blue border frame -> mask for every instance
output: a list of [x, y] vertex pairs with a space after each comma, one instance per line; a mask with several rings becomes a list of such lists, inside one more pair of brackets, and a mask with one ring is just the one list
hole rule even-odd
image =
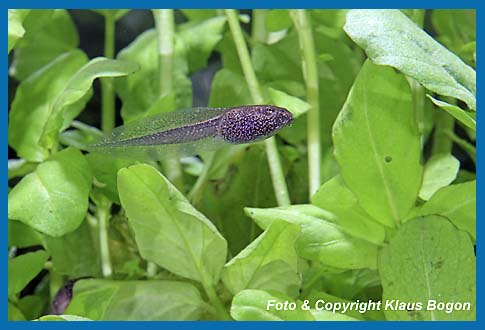
[[[80, 0], [74, 1], [46, 0], [42, 1], [24, 0], [5, 0], [0, 2], [4, 17], [2, 40], [3, 44], [7, 44], [7, 35], [8, 25], [6, 8], [67, 8], [71, 9], [96, 8], [130, 8], [134, 9], [157, 8], [268, 8], [414, 8], [477, 8], [477, 45], [481, 46], [481, 23], [482, 15], [479, 1], [453, 2], [448, 0], [442, 1], [423, 1], [409, 0], [390, 4], [389, 1], [377, 0], [360, 3], [356, 1], [347, 1], [331, 2], [302, 0], [298, 1], [266, 0], [230, 1], [213, 0], [201, 6], [201, 1], [189, 0], [167, 1], [144, 0], [134, 1]], [[4, 316], [0, 322], [1, 326], [14, 329], [33, 328], [37, 327], [59, 329], [68, 326], [73, 329], [78, 329], [86, 327], [99, 328], [113, 327], [127, 329], [141, 329], [148, 326], [159, 327], [166, 329], [176, 329], [196, 327], [202, 329], [229, 327], [238, 329], [257, 328], [273, 329], [280, 328], [300, 328], [319, 329], [323, 327], [360, 328], [382, 328], [390, 326], [404, 328], [427, 328], [440, 327], [441, 329], [481, 328], [485, 325], [481, 313], [483, 309], [479, 298], [483, 296], [481, 281], [477, 281], [477, 322], [393, 322], [389, 321], [377, 322], [286, 322], [282, 323], [262, 322], [210, 322], [206, 321], [184, 322], [66, 322], [7, 322], [7, 303], [4, 299], [1, 305]], [[480, 184], [482, 180], [482, 174], [478, 165], [482, 163], [481, 143], [477, 143], [477, 178], [478, 182], [477, 191], [477, 218], [484, 214], [483, 197], [484, 192]], [[4, 141], [8, 159], [8, 111], [4, 109], [0, 122], [1, 137]], [[5, 74], [1, 81], [3, 104], [7, 104], [8, 96], [8, 75]], [[477, 280], [483, 276], [482, 268], [483, 264], [479, 251], [479, 245], [477, 245]], [[7, 215], [7, 199], [8, 191], [4, 188], [1, 206], [3, 215]], [[3, 285], [3, 292], [7, 293], [7, 262], [4, 269], [0, 274]], [[481, 117], [479, 109], [477, 116], [478, 123], [477, 141], [481, 139]], [[5, 183], [4, 187], [8, 185], [6, 161], [3, 165], [2, 178]], [[8, 55], [4, 53], [2, 59], [4, 69], [8, 69]], [[480, 233], [484, 225], [481, 221], [477, 221], [477, 232]], [[2, 236], [2, 241], [6, 244], [8, 231], [6, 230]], [[477, 70], [481, 69], [480, 61], [478, 61]], [[478, 77], [478, 87], [481, 81]], [[476, 53], [481, 54], [480, 48]], [[482, 98], [478, 97], [479, 104]]]

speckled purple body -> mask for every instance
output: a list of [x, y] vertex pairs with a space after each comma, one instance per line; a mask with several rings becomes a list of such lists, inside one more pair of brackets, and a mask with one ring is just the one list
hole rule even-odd
[[[198, 108], [192, 112], [188, 111], [164, 114], [153, 118], [147, 117], [140, 123], [134, 122], [116, 129], [98, 144], [93, 145], [94, 148], [115, 147], [125, 147], [171, 145], [183, 144], [202, 140], [213, 137], [232, 144], [241, 144], [253, 142], [268, 138], [273, 135], [280, 129], [292, 123], [293, 117], [289, 110], [271, 105], [249, 105], [223, 109], [208, 109]], [[160, 123], [159, 129], [153, 129], [151, 133], [138, 135], [137, 132], [142, 131], [145, 125], [153, 127], [154, 123]], [[178, 119], [177, 125], [170, 125], [167, 129], [167, 124], [172, 122], [175, 115]]]
[[293, 120], [292, 114], [286, 109], [270, 105], [254, 105], [250, 106], [243, 106], [230, 109], [221, 116], [219, 127], [219, 133], [222, 138], [229, 143], [238, 144], [249, 143], [265, 139], [273, 135], [280, 129], [291, 124]]

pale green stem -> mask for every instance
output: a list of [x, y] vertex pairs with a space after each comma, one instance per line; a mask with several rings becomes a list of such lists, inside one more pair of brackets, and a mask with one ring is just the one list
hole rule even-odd
[[468, 154], [475, 164], [476, 164], [476, 147], [467, 141], [455, 135], [453, 131], [444, 131], [443, 133], [450, 138], [452, 142], [456, 143], [459, 146]]
[[59, 289], [62, 287], [64, 280], [63, 276], [52, 269], [49, 272], [49, 293], [52, 301], [56, 295]]
[[210, 278], [204, 273], [202, 276], [201, 282], [208, 297], [211, 304], [215, 307], [218, 318], [222, 320], [231, 320], [231, 318], [222, 302], [217, 294], [217, 293], [214, 287]]
[[106, 198], [102, 198], [97, 205], [96, 218], [97, 216], [98, 222], [99, 243], [101, 260], [102, 275], [106, 278], [110, 278], [112, 274], [112, 266], [111, 264], [109, 247], [108, 236], [109, 221], [111, 216], [110, 207], [111, 209], [111, 203]]
[[145, 275], [149, 278], [153, 278], [157, 273], [158, 267], [155, 263], [151, 262], [147, 262], [147, 275]]
[[291, 16], [298, 34], [299, 38], [300, 47], [302, 55], [302, 67], [307, 89], [307, 98], [310, 108], [307, 113], [307, 134], [308, 154], [309, 176], [309, 198], [318, 190], [320, 184], [320, 169], [321, 155], [320, 132], [320, 120], [319, 115], [320, 111], [319, 98], [319, 90], [318, 71], [313, 35], [310, 18], [307, 14], [306, 10], [291, 10]]
[[453, 142], [447, 134], [446, 132], [454, 131], [454, 118], [444, 111], [440, 110], [436, 113], [435, 120], [434, 139], [432, 147], [432, 153], [433, 155], [444, 153], [449, 154], [452, 150], [452, 144]]
[[252, 21], [252, 37], [254, 42], [266, 43], [267, 41], [268, 34], [266, 30], [265, 23], [265, 22], [267, 11], [266, 9], [254, 9], [252, 12], [253, 16]]
[[[98, 229], [100, 253], [102, 273], [105, 278], [111, 277], [112, 273], [112, 269], [109, 250], [108, 237], [109, 220], [111, 215], [110, 210], [111, 204], [108, 200], [103, 198], [96, 207], [96, 217], [98, 221]], [[113, 78], [106, 77], [101, 79], [102, 105], [102, 114], [101, 127], [104, 132], [109, 132], [115, 127], [115, 99], [113, 85]], [[115, 36], [115, 19], [113, 15], [105, 15], [105, 35], [104, 56], [108, 58], [114, 58]]]
[[[160, 98], [173, 92], [173, 61], [175, 45], [175, 33], [174, 10], [170, 9], [158, 9], [153, 11], [158, 38], [159, 64], [159, 86]], [[179, 161], [176, 158], [172, 157], [162, 161], [162, 166], [167, 177], [179, 190], [183, 191], [184, 187], [183, 178], [183, 172]]]
[[[231, 9], [226, 9], [225, 11], [229, 24], [243, 71], [252, 99], [255, 104], [264, 104], [264, 99], [255, 73], [252, 65], [247, 47], [238, 19], [236, 11]], [[275, 191], [275, 195], [279, 206], [286, 206], [291, 204], [287, 187], [285, 180], [283, 171], [276, 144], [275, 137], [270, 138], [265, 140], [266, 152], [272, 179], [273, 186]]]
[[190, 200], [193, 205], [196, 205], [200, 199], [201, 193], [207, 182], [209, 175], [210, 169], [212, 165], [214, 159], [215, 153], [211, 153], [207, 155], [205, 160], [201, 174], [200, 174], [188, 195], [188, 199]]
[[[115, 99], [113, 83], [113, 78], [109, 77], [101, 78], [102, 115], [101, 122], [101, 127], [103, 132], [111, 131], [115, 125]], [[110, 59], [114, 57], [115, 40], [115, 19], [113, 15], [105, 15], [105, 32], [104, 55], [105, 57]]]

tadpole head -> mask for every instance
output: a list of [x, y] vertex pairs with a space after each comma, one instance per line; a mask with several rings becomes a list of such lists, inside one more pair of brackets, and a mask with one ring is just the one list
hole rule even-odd
[[287, 110], [283, 108], [271, 105], [252, 105], [250, 106], [244, 106], [231, 109], [224, 114], [222, 118], [220, 130], [222, 136], [227, 142], [234, 143], [249, 143], [265, 139], [275, 134], [281, 129], [291, 124], [293, 120], [293, 115]]

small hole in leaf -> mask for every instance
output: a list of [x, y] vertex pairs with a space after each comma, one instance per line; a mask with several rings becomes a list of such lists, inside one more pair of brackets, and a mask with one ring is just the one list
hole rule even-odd
[[385, 156], [384, 160], [385, 160], [386, 163], [390, 163], [392, 161], [392, 157], [390, 156]]

